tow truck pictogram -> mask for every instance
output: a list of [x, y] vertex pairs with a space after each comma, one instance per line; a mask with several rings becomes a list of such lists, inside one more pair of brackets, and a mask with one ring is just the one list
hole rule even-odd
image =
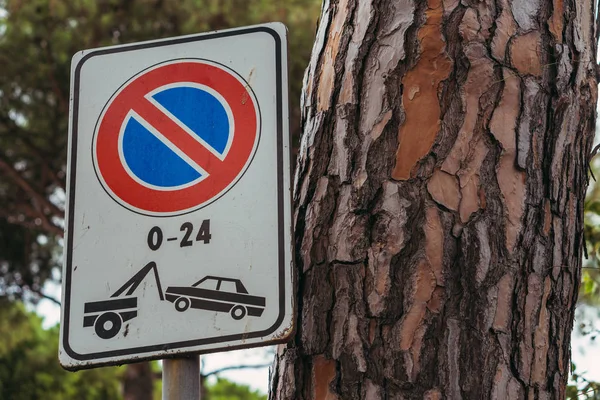
[[145, 266], [113, 294], [110, 300], [88, 302], [84, 304], [84, 319], [83, 326], [86, 327], [94, 326], [96, 334], [103, 339], [109, 339], [115, 337], [119, 332], [123, 322], [129, 321], [138, 315], [137, 304], [137, 297], [130, 297], [118, 298], [129, 288], [125, 296], [131, 296], [149, 272], [153, 270], [158, 290], [160, 301], [164, 299], [157, 267], [155, 262], [150, 262]]
[[[234, 320], [242, 320], [246, 315], [260, 318], [266, 306], [266, 298], [249, 294], [241, 281], [236, 279], [214, 276], [206, 276], [189, 287], [168, 287], [165, 295], [163, 292], [156, 263], [149, 262], [111, 296], [109, 300], [89, 302], [84, 304], [84, 316], [83, 327], [94, 327], [97, 336], [103, 339], [111, 339], [119, 333], [124, 322], [128, 321], [138, 316], [138, 306], [137, 297], [132, 296], [137, 288], [149, 273], [153, 270], [160, 300], [167, 300], [174, 303], [176, 311], [182, 312], [190, 308], [229, 313]], [[126, 290], [125, 297], [120, 297]]]

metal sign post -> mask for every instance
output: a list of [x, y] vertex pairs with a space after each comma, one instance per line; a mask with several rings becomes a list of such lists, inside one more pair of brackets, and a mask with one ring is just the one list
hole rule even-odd
[[83, 51], [73, 56], [71, 76], [67, 206], [59, 362], [64, 368], [74, 370], [153, 359], [195, 356], [164, 361], [165, 398], [176, 398], [175, 393], [197, 393], [199, 378], [197, 354], [283, 342], [293, 334], [294, 308], [292, 285], [292, 236], [286, 30], [282, 24], [276, 23]]
[[162, 378], [163, 376], [162, 396], [163, 400], [200, 400], [200, 356], [190, 356], [163, 360], [163, 365]]

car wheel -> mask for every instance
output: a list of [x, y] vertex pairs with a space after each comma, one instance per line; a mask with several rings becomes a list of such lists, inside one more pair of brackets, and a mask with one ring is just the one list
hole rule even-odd
[[119, 315], [113, 312], [107, 312], [97, 317], [95, 324], [95, 331], [98, 336], [103, 339], [108, 339], [112, 338], [116, 336], [120, 330], [122, 323], [121, 319]]
[[230, 313], [231, 313], [232, 318], [236, 320], [240, 320], [244, 318], [246, 314], [246, 308], [240, 305], [237, 305], [232, 308]]
[[179, 297], [175, 302], [175, 309], [180, 312], [184, 312], [185, 311], [189, 308], [190, 304], [190, 300], [188, 298], [184, 297]]

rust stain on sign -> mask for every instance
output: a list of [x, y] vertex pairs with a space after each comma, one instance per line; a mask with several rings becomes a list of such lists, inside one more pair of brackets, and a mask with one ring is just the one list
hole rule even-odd
[[255, 69], [257, 68], [253, 67], [250, 71], [247, 79], [246, 82], [244, 94], [242, 96], [242, 104], [246, 104], [249, 98], [248, 90], [252, 90], [252, 82], [254, 75]]
[[407, 72], [402, 81], [404, 89], [402, 101], [406, 117], [404, 122], [399, 129], [399, 145], [396, 155], [396, 163], [392, 176], [395, 180], [405, 180], [410, 178], [411, 171], [417, 162], [429, 152], [440, 129], [441, 121], [441, 112], [438, 97], [439, 84], [449, 76], [453, 64], [445, 52], [445, 43], [442, 33], [442, 19], [443, 9], [441, 0], [428, 0], [429, 8], [426, 12], [426, 22], [418, 31], [421, 52], [417, 63], [413, 69]]

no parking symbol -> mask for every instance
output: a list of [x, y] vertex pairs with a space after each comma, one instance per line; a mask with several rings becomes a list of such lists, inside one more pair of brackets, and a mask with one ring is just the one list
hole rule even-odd
[[260, 113], [255, 97], [248, 85], [239, 75], [220, 64], [196, 59], [170, 61], [153, 66], [133, 77], [115, 92], [105, 107], [97, 123], [93, 145], [93, 157], [95, 171], [106, 192], [117, 202], [131, 210], [142, 214], [159, 216], [178, 215], [200, 208], [220, 197], [239, 180], [250, 164], [259, 142], [260, 130]]

